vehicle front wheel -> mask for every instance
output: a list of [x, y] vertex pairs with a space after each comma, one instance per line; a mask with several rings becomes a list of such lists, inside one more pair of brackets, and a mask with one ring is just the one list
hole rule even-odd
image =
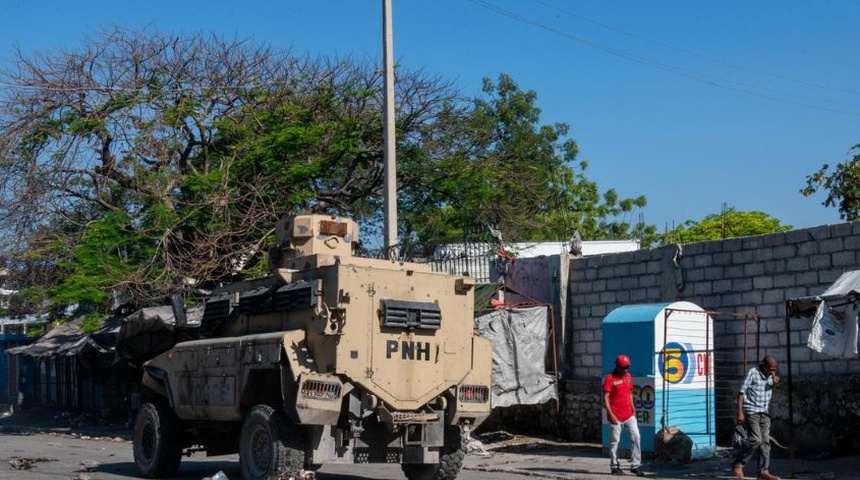
[[461, 470], [465, 453], [465, 445], [462, 440], [461, 432], [459, 426], [446, 426], [445, 435], [445, 443], [440, 452], [440, 459], [438, 464], [403, 464], [402, 469], [408, 480], [454, 480]]
[[145, 478], [160, 478], [173, 476], [179, 470], [182, 450], [178, 420], [172, 411], [165, 405], [161, 404], [145, 403], [138, 413], [133, 432], [133, 455], [136, 466], [141, 476]]
[[300, 427], [293, 424], [281, 413], [266, 405], [256, 405], [247, 415], [243, 423], [240, 436], [240, 469], [245, 480], [266, 480], [272, 478], [298, 478], [304, 464], [305, 457], [303, 432]]

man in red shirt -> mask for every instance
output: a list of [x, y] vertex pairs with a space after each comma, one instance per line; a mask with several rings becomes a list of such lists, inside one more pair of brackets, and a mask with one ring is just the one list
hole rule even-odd
[[632, 391], [633, 387], [632, 377], [628, 370], [631, 363], [627, 355], [622, 354], [616, 358], [615, 369], [603, 379], [603, 396], [604, 406], [607, 412], [607, 419], [611, 427], [610, 460], [611, 474], [616, 475], [624, 475], [617, 456], [618, 445], [623, 427], [627, 429], [630, 438], [631, 448], [631, 472], [638, 476], [644, 476], [641, 467], [641, 455], [640, 436], [633, 401]]

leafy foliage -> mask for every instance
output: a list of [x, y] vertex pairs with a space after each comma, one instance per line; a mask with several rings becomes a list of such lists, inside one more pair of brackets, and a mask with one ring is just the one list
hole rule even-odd
[[[10, 282], [19, 286], [41, 285], [55, 303], [89, 302], [104, 310], [116, 301], [140, 305], [158, 301], [189, 284], [200, 287], [262, 272], [267, 244], [275, 222], [283, 214], [310, 209], [365, 213], [378, 194], [380, 135], [376, 134], [379, 115], [379, 74], [372, 66], [346, 61], [327, 62], [300, 58], [247, 43], [200, 36], [178, 37], [117, 29], [87, 41], [81, 50], [29, 57], [19, 54], [17, 69], [3, 74], [4, 83], [21, 87], [3, 90], [0, 113], [0, 224], [10, 240], [2, 254], [16, 269]], [[446, 86], [416, 74], [404, 74], [401, 88], [417, 91], [414, 99], [402, 103], [421, 113]]]
[[[461, 236], [463, 227], [481, 221], [499, 228], [505, 241], [548, 240], [567, 240], [576, 229], [585, 239], [608, 239], [629, 238], [634, 232], [629, 224], [617, 218], [647, 205], [644, 197], [620, 200], [614, 190], [608, 190], [601, 195], [597, 185], [585, 177], [587, 162], [575, 160], [579, 150], [575, 141], [568, 138], [567, 124], [541, 125], [536, 92], [521, 90], [511, 77], [502, 74], [497, 83], [484, 79], [483, 97], [473, 99], [469, 105], [449, 104], [415, 145], [401, 147], [400, 163], [405, 167], [401, 176], [400, 202], [403, 206], [406, 240], [417, 243], [432, 244]], [[654, 233], [654, 227], [640, 233]]]
[[734, 208], [728, 208], [717, 214], [710, 214], [699, 221], [688, 220], [682, 225], [663, 235], [663, 243], [687, 243], [780, 232], [791, 230], [792, 225], [782, 225], [778, 219], [771, 218], [768, 214], [757, 211], [738, 211]]
[[81, 236], [78, 242], [69, 248], [67, 256], [56, 265], [65, 272], [60, 283], [53, 287], [49, 292], [53, 302], [59, 304], [71, 304], [86, 302], [96, 305], [106, 304], [109, 299], [109, 292], [113, 289], [123, 289], [125, 284], [134, 280], [138, 265], [150, 261], [153, 252], [152, 243], [131, 228], [131, 220], [125, 212], [112, 211], [106, 213], [102, 219], [92, 222]]
[[100, 314], [93, 312], [83, 317], [80, 323], [80, 330], [83, 332], [89, 333], [97, 331], [103, 326], [102, 317]]
[[[237, 278], [261, 275], [266, 271], [266, 251], [277, 219], [286, 214], [313, 212], [351, 215], [365, 227], [381, 225], [383, 190], [383, 80], [377, 67], [351, 60], [299, 58], [267, 47], [197, 35], [179, 37], [117, 29], [88, 40], [80, 50], [28, 57], [20, 52], [15, 70], [2, 73], [2, 83], [17, 86], [0, 92], [0, 227], [10, 240], [2, 253], [16, 272], [12, 281], [27, 292], [31, 307], [49, 298], [52, 306], [85, 302], [103, 312], [120, 303], [140, 306], [163, 301], [167, 295], [188, 287], [205, 289]], [[646, 205], [644, 197], [621, 199], [613, 189], [602, 191], [586, 177], [587, 162], [577, 160], [578, 149], [565, 124], [541, 125], [536, 92], [522, 90], [507, 74], [486, 82], [479, 98], [463, 98], [448, 82], [419, 71], [398, 70], [396, 94], [400, 237], [405, 244], [430, 244], [458, 238], [475, 223], [499, 226], [506, 241], [568, 239], [575, 229], [587, 240], [654, 236], [654, 227], [630, 223], [627, 217]]]
[[849, 155], [854, 157], [836, 165], [831, 173], [829, 164], [825, 164], [817, 171], [806, 177], [807, 186], [800, 191], [805, 196], [810, 196], [822, 189], [827, 191], [827, 195], [822, 204], [827, 207], [837, 207], [840, 213], [840, 218], [850, 221], [860, 220], [860, 143], [849, 149]]
[[29, 338], [38, 338], [45, 334], [45, 324], [38, 324], [29, 328], [28, 327], [27, 336]]

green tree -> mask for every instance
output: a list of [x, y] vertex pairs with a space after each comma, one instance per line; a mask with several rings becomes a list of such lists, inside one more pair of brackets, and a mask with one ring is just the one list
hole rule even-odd
[[[30, 305], [46, 294], [55, 304], [86, 302], [105, 310], [118, 301], [141, 305], [157, 301], [187, 286], [204, 287], [263, 272], [275, 221], [285, 214], [313, 211], [354, 216], [364, 227], [381, 224], [383, 176], [382, 138], [383, 80], [376, 66], [353, 61], [300, 58], [266, 47], [198, 35], [179, 37], [118, 29], [85, 41], [79, 50], [29, 56], [20, 53], [16, 67], [0, 75], [0, 82], [11, 86], [0, 91], [0, 229], [8, 236], [3, 257], [16, 266], [16, 282], [27, 291]], [[483, 97], [465, 100], [448, 82], [419, 71], [397, 70], [397, 139], [401, 237], [405, 243], [447, 241], [477, 222], [500, 226], [507, 241], [566, 239], [577, 229], [585, 239], [625, 238], [654, 228], [626, 221], [635, 210], [645, 206], [645, 198], [621, 199], [613, 189], [602, 191], [585, 176], [586, 162], [576, 160], [578, 149], [565, 124], [541, 125], [535, 92], [521, 90], [506, 74], [485, 83]]]
[[[645, 198], [620, 199], [612, 188], [602, 193], [596, 183], [586, 178], [587, 161], [577, 161], [578, 145], [569, 137], [567, 124], [542, 125], [535, 91], [522, 91], [510, 76], [502, 74], [496, 83], [484, 79], [483, 95], [466, 103], [449, 103], [425, 129], [419, 129], [415, 144], [400, 145], [399, 161], [402, 166], [400, 200], [403, 210], [405, 238], [418, 243], [430, 244], [457, 238], [464, 226], [484, 222], [496, 226], [507, 241], [568, 239], [575, 229], [586, 239], [607, 239], [630, 238], [637, 230], [622, 218], [647, 204]], [[644, 228], [639, 233], [654, 233], [654, 227]]]
[[[251, 43], [197, 35], [178, 37], [117, 29], [87, 40], [78, 50], [28, 56], [19, 52], [17, 64], [0, 78], [5, 85], [0, 97], [0, 228], [5, 236], [3, 256], [21, 269], [15, 282], [24, 287], [34, 280], [57, 302], [93, 302], [104, 310], [115, 300], [140, 304], [158, 301], [187, 285], [205, 286], [261, 271], [275, 221], [283, 214], [311, 210], [372, 216], [381, 193], [381, 76], [375, 66], [352, 61], [302, 58]], [[404, 138], [431, 115], [441, 96], [454, 97], [449, 84], [417, 72], [403, 71], [398, 80], [399, 125]]]
[[827, 195], [822, 204], [827, 207], [837, 207], [840, 213], [840, 218], [850, 221], [860, 220], [860, 143], [849, 149], [849, 156], [853, 155], [853, 157], [836, 165], [831, 173], [829, 164], [825, 164], [817, 171], [806, 177], [807, 186], [799, 191], [805, 196], [810, 196], [823, 189], [827, 191]]
[[734, 208], [728, 208], [717, 214], [709, 214], [699, 221], [688, 220], [682, 225], [663, 235], [663, 243], [687, 243], [780, 232], [784, 232], [792, 229], [792, 225], [783, 225], [778, 219], [774, 219], [764, 212], [756, 211], [738, 211]]

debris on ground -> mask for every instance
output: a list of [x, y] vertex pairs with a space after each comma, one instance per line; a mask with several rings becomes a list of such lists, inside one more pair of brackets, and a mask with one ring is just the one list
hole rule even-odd
[[466, 444], [466, 453], [469, 454], [481, 456], [488, 456], [492, 454], [484, 448], [483, 443], [476, 437], [472, 436]]
[[14, 457], [9, 460], [10, 468], [17, 470], [28, 470], [33, 468], [34, 464], [42, 462], [58, 461], [55, 459], [40, 457], [36, 458], [22, 457], [20, 458]]
[[278, 478], [278, 480], [315, 480], [315, 472], [302, 469], [295, 477], [288, 472], [283, 472]]
[[[286, 472], [281, 473], [278, 477], [278, 480], [315, 480], [315, 474], [313, 471], [301, 470], [296, 477]], [[211, 477], [205, 477], [201, 480], [230, 480], [226, 474], [222, 471], [218, 471], [216, 474]]]
[[538, 450], [562, 450], [588, 445], [583, 443], [559, 441], [540, 437], [515, 435], [502, 431], [496, 431], [478, 435], [482, 446], [485, 451], [492, 452], [496, 451], [514, 453], [528, 452]]
[[516, 436], [504, 431], [498, 431], [485, 433], [479, 435], [480, 439], [485, 443], [491, 444], [492, 443], [498, 443], [508, 441], [516, 438]]
[[84, 472], [89, 472], [97, 470], [100, 464], [98, 461], [89, 459], [83, 459], [80, 463], [81, 467]]

